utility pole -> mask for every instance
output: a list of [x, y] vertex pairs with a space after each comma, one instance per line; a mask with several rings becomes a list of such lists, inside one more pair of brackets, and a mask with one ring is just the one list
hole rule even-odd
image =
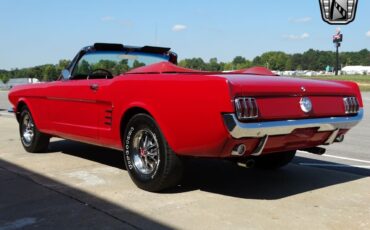
[[335, 43], [336, 49], [336, 60], [335, 75], [338, 75], [339, 65], [339, 48], [341, 45], [342, 40], [343, 42], [343, 35], [340, 30], [340, 28], [338, 28], [335, 35], [333, 37], [333, 43]]
[[340, 42], [336, 43], [336, 64], [335, 73], [336, 77], [338, 75], [339, 63], [339, 51], [340, 43], [338, 43]]

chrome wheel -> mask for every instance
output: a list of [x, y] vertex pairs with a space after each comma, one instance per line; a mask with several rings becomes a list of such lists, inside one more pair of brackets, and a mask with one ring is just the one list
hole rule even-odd
[[32, 118], [29, 113], [28, 113], [23, 116], [22, 125], [22, 131], [21, 129], [22, 135], [22, 141], [25, 146], [29, 146], [32, 144], [34, 137], [34, 124]]
[[139, 187], [147, 191], [156, 192], [177, 185], [181, 179], [183, 170], [182, 161], [171, 149], [154, 119], [149, 114], [139, 113], [131, 117], [126, 126], [123, 135], [124, 163], [129, 174], [134, 183]]
[[158, 168], [160, 162], [159, 151], [159, 144], [156, 136], [153, 132], [148, 129], [144, 129], [138, 131], [134, 136], [133, 140], [132, 153], [133, 162], [135, 167], [140, 173], [147, 174], [151, 174], [156, 172]]

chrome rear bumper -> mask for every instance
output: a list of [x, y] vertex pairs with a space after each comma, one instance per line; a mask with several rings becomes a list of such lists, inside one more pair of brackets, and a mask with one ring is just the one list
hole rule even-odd
[[238, 121], [234, 114], [223, 114], [224, 121], [232, 137], [237, 138], [244, 138], [248, 137], [255, 138], [259, 138], [265, 136], [291, 134], [295, 129], [302, 128], [319, 128], [318, 131], [333, 131], [337, 129], [349, 129], [356, 125], [362, 119], [363, 115], [363, 109], [360, 109], [358, 113], [354, 116], [336, 117], [319, 118], [303, 119], [295, 120], [273, 121], [246, 123]]
[[277, 121], [255, 122], [249, 123], [241, 122], [236, 118], [235, 114], [224, 114], [223, 117], [224, 121], [229, 132], [232, 137], [237, 139], [242, 138], [262, 138], [263, 142], [260, 147], [263, 148], [269, 136], [280, 135], [286, 135], [292, 133], [295, 129], [306, 128], [318, 128], [318, 131], [333, 131], [332, 135], [329, 138], [326, 142], [326, 144], [331, 144], [335, 138], [338, 133], [339, 129], [349, 129], [353, 127], [360, 122], [363, 116], [363, 109], [361, 108], [357, 114], [353, 116], [336, 117], [318, 118], [291, 120]]

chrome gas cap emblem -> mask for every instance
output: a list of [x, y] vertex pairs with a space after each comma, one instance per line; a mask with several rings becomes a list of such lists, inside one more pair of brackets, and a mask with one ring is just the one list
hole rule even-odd
[[302, 97], [299, 103], [300, 103], [301, 110], [306, 113], [310, 112], [312, 109], [312, 104], [311, 100], [307, 97]]

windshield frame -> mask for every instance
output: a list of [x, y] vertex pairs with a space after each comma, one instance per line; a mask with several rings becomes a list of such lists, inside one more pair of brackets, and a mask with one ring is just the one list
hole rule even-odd
[[169, 49], [164, 47], [144, 46], [141, 47], [137, 46], [124, 46], [120, 44], [100, 43], [96, 43], [93, 45], [84, 47], [78, 52], [66, 68], [65, 70], [70, 74], [70, 78], [64, 78], [63, 75], [65, 74], [61, 74], [58, 80], [63, 80], [61, 81], [69, 80], [73, 79], [72, 74], [77, 64], [84, 55], [87, 54], [102, 51], [120, 51], [126, 53], [139, 53], [153, 55], [157, 55], [162, 56], [167, 58], [163, 61], [167, 61], [173, 64], [177, 65], [177, 54]]
[[[132, 60], [137, 61], [145, 66], [165, 61], [167, 62], [170, 61], [169, 55], [163, 54], [152, 53], [137, 51], [118, 51], [99, 51], [87, 52], [80, 56], [73, 66], [70, 71], [71, 75], [70, 79], [73, 80], [77, 76], [76, 72], [78, 69], [80, 62], [84, 60], [90, 64], [98, 64], [100, 61], [105, 60], [114, 61], [113, 58], [117, 57], [117, 63], [123, 60], [127, 60], [129, 68], [126, 72], [130, 70], [135, 69], [130, 62]], [[137, 56], [137, 58], [133, 59], [125, 58], [119, 59], [120, 55], [128, 55]], [[125, 73], [125, 72], [119, 73], [113, 73], [112, 71], [112, 76], [115, 77]], [[92, 61], [95, 55], [97, 56], [96, 61]], [[106, 55], [108, 59], [104, 59], [104, 55]], [[148, 58], [147, 62], [144, 60]]]

